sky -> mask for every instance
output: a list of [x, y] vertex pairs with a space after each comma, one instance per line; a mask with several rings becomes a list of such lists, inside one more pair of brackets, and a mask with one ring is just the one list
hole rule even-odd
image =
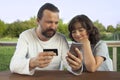
[[17, 20], [19, 20], [23, 21], [28, 20], [32, 17], [36, 16], [39, 9], [44, 3], [48, 2], [53, 4], [59, 8], [60, 12], [60, 18], [64, 21], [62, 22], [67, 23], [76, 15], [84, 14], [88, 16], [92, 21], [96, 21], [97, 20], [101, 23], [106, 27], [109, 25], [114, 25], [112, 26], [116, 27], [116, 24], [120, 23], [120, 0], [0, 0], [0, 19], [6, 23], [11, 23]]

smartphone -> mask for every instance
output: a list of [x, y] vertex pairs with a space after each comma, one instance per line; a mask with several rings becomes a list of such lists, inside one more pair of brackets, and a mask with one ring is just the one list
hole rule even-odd
[[81, 51], [82, 51], [83, 45], [82, 43], [78, 43], [74, 42], [75, 43], [72, 43], [69, 51], [72, 53], [70, 54], [72, 54], [77, 57], [78, 57], [77, 53], [75, 52], [75, 48], [77, 48]]
[[57, 54], [55, 55], [58, 56], [58, 49], [43, 49], [44, 53], [46, 51], [52, 51]]

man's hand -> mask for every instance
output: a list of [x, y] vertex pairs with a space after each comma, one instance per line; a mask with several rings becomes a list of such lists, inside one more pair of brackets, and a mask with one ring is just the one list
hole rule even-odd
[[66, 58], [69, 65], [71, 66], [72, 70], [79, 70], [81, 68], [82, 64], [82, 62], [83, 58], [81, 53], [79, 49], [77, 48], [75, 48], [75, 51], [78, 56], [79, 57], [74, 56], [74, 55], [71, 54], [73, 53], [68, 52], [68, 56]]
[[44, 68], [44, 67], [48, 66], [51, 61], [53, 58], [53, 56], [57, 55], [53, 52], [40, 52], [41, 53], [37, 54], [39, 55], [30, 59], [29, 67], [30, 65], [30, 70], [36, 67]]

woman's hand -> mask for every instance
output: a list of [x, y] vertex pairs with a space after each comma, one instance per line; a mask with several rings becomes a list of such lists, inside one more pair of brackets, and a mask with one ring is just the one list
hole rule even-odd
[[81, 37], [78, 42], [85, 44], [83, 43], [89, 43], [89, 39], [88, 35], [85, 35]]
[[76, 70], [80, 69], [82, 65], [82, 61], [83, 59], [82, 54], [78, 48], [75, 48], [75, 51], [78, 56], [77, 57], [73, 55], [73, 54], [69, 52], [67, 53], [68, 55], [66, 58], [69, 65], [71, 66], [72, 70]]

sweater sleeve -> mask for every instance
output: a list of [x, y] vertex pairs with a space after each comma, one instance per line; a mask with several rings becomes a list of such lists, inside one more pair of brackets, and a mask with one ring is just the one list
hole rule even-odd
[[29, 68], [29, 64], [30, 58], [28, 58], [26, 57], [28, 52], [27, 47], [28, 49], [28, 45], [26, 39], [25, 41], [25, 36], [24, 36], [21, 34], [18, 40], [15, 52], [11, 60], [10, 64], [10, 68], [11, 72], [22, 74], [30, 75], [34, 74], [34, 71], [36, 70], [31, 70], [30, 72]]

